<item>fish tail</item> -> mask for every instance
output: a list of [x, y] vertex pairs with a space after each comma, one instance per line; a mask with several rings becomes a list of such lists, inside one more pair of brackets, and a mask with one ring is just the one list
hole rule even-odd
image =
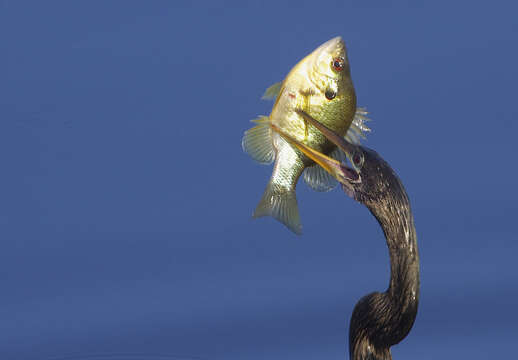
[[267, 186], [262, 198], [254, 211], [253, 217], [257, 218], [266, 216], [270, 216], [281, 222], [297, 235], [302, 234], [302, 228], [297, 203], [295, 189], [287, 189], [276, 184], [270, 181]]

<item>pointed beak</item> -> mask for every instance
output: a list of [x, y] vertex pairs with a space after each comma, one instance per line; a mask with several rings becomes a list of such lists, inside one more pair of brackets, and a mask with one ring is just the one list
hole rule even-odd
[[[272, 124], [272, 128], [303, 153], [319, 165], [341, 183], [344, 185], [361, 182], [360, 174], [355, 170], [336, 160], [331, 158], [324, 154], [319, 152], [296, 140]], [[348, 158], [352, 159], [357, 150], [355, 146], [349, 143], [324, 125], [319, 122], [302, 110], [296, 110], [306, 121], [321, 131], [323, 135], [345, 153]]]

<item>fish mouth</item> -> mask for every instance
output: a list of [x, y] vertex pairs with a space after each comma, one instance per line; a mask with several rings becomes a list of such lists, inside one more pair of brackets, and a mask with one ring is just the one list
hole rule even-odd
[[280, 134], [284, 138], [298, 149], [304, 154], [320, 166], [341, 183], [344, 190], [350, 195], [353, 190], [353, 185], [361, 182], [361, 177], [359, 172], [361, 167], [361, 161], [356, 161], [359, 152], [356, 146], [349, 143], [337, 134], [319, 122], [303, 110], [295, 110], [300, 115], [309, 123], [320, 131], [331, 142], [344, 152], [355, 168], [354, 169], [318, 151], [311, 148], [299, 141], [295, 139], [283, 131], [273, 124], [271, 125], [273, 130]]
[[345, 44], [343, 40], [340, 36], [338, 36], [329, 40], [320, 46], [315, 50], [317, 61], [323, 61], [327, 63], [327, 59], [335, 58], [339, 58], [346, 59], [346, 48]]
[[337, 36], [337, 37], [331, 39], [319, 46], [315, 51], [318, 52], [325, 52], [338, 55], [345, 52], [345, 44], [341, 36]]

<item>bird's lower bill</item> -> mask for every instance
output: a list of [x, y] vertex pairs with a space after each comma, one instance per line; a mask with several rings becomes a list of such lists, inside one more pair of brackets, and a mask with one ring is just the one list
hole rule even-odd
[[[309, 158], [319, 165], [343, 185], [350, 185], [350, 183], [359, 182], [360, 180], [360, 176], [356, 171], [342, 163], [318, 151], [313, 149], [293, 138], [273, 124], [271, 125], [272, 129], [278, 133], [290, 143], [293, 145]], [[334, 143], [347, 154], [349, 154], [350, 149], [335, 143], [334, 139], [330, 138], [326, 132], [323, 132], [324, 136]], [[338, 135], [333, 133], [336, 137], [340, 137]], [[344, 187], [344, 190], [348, 191]]]

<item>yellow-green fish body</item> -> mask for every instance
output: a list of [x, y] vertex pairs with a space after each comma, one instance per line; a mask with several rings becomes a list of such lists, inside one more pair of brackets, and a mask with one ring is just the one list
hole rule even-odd
[[[296, 184], [303, 171], [307, 168], [304, 178], [309, 185], [316, 190], [323, 191], [330, 190], [336, 183], [334, 179], [310, 159], [297, 150], [272, 129], [272, 125], [313, 149], [329, 155], [336, 147], [324, 137], [320, 131], [306, 123], [296, 110], [303, 110], [320, 122], [344, 137], [355, 117], [356, 109], [356, 96], [351, 78], [345, 45], [339, 36], [323, 44], [302, 60], [292, 69], [281, 84], [275, 84], [266, 91], [264, 98], [277, 97], [270, 116], [254, 120], [258, 125], [246, 132], [242, 142], [244, 150], [259, 162], [268, 164], [275, 160], [273, 172], [264, 194], [253, 215], [254, 217], [271, 216], [282, 222], [295, 233], [300, 234], [302, 230], [295, 193]], [[360, 135], [366, 128], [361, 117], [355, 127], [356, 133]]]
[[[298, 109], [303, 110], [320, 121], [340, 135], [344, 135], [352, 122], [356, 109], [356, 97], [343, 41], [339, 37], [326, 42], [301, 61], [292, 69], [283, 82], [270, 116], [271, 123], [298, 140], [315, 149], [331, 143], [326, 141], [319, 131], [312, 127], [308, 127], [303, 118], [294, 111]], [[339, 64], [338, 71], [333, 65], [334, 61]]]

